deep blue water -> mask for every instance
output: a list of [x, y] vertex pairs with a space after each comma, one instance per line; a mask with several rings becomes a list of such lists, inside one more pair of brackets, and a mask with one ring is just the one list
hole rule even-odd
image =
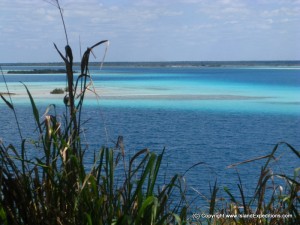
[[[247, 194], [252, 195], [261, 167], [265, 161], [261, 160], [242, 165], [233, 169], [228, 169], [227, 165], [270, 154], [275, 144], [281, 141], [288, 142], [299, 150], [300, 130], [300, 69], [295, 68], [158, 68], [105, 68], [101, 71], [92, 70], [93, 78], [96, 86], [128, 90], [134, 97], [141, 93], [160, 95], [169, 95], [176, 94], [183, 96], [192, 94], [197, 95], [230, 95], [260, 97], [259, 99], [230, 99], [224, 100], [221, 96], [218, 100], [206, 99], [157, 98], [149, 99], [138, 98], [132, 99], [106, 99], [98, 101], [89, 98], [84, 107], [84, 113], [85, 119], [90, 119], [84, 126], [88, 147], [86, 163], [92, 163], [93, 152], [103, 145], [113, 146], [119, 135], [124, 136], [124, 140], [126, 152], [131, 155], [145, 147], [159, 153], [166, 148], [163, 172], [170, 176], [175, 173], [182, 173], [195, 163], [204, 162], [187, 173], [186, 180], [191, 194], [198, 195], [190, 188], [193, 187], [207, 196], [209, 192], [209, 182], [214, 182], [217, 178], [220, 186], [226, 186], [237, 191], [238, 173], [240, 174]], [[13, 142], [18, 138], [13, 116], [4, 104], [0, 104], [0, 119], [1, 123], [0, 136], [6, 143]], [[283, 146], [276, 155], [278, 161], [272, 163], [273, 172], [293, 173], [293, 168], [300, 166], [299, 160], [293, 155], [289, 149]], [[49, 82], [64, 83], [65, 79], [63, 74], [53, 75], [5, 75], [8, 83], [23, 81], [29, 84]], [[16, 99], [15, 102], [22, 129], [35, 129], [30, 107], [25, 100]], [[59, 113], [63, 111], [62, 100], [53, 98], [46, 100], [38, 99], [38, 103], [41, 113], [52, 100], [57, 104]]]

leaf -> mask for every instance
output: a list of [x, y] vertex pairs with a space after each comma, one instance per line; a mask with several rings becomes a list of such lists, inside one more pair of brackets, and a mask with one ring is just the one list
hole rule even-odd
[[179, 217], [180, 216], [174, 213], [172, 213], [173, 216], [176, 222], [175, 225], [177, 223], [178, 224], [182, 224], [181, 218]]
[[108, 41], [109, 40], [105, 40], [101, 41], [93, 45], [91, 48], [92, 49], [97, 46]]
[[92, 221], [91, 215], [87, 213], [84, 213], [86, 217], [87, 221], [87, 223], [88, 225], [92, 225], [93, 224]]
[[209, 210], [209, 214], [212, 214], [210, 215], [214, 214], [216, 202], [217, 193], [219, 189], [217, 186], [217, 180], [215, 180], [215, 184], [214, 184], [212, 193], [211, 198]]
[[[141, 221], [144, 216], [146, 213], [146, 212], [150, 210], [148, 207], [149, 207], [154, 203], [155, 199], [155, 197], [154, 196], [150, 196], [148, 197], [144, 200], [140, 209], [139, 209], [137, 217], [135, 222], [138, 224], [141, 224], [142, 221]], [[153, 213], [152, 211], [151, 214]]]
[[10, 109], [14, 110], [14, 108], [12, 104], [8, 101], [6, 100], [2, 94], [0, 94], [0, 95], [3, 100], [7, 105]]
[[232, 202], [236, 203], [237, 205], [237, 202], [233, 195], [232, 195], [230, 191], [227, 187], [223, 187], [224, 191], [230, 196]]
[[154, 167], [151, 171], [149, 178], [147, 193], [147, 195], [152, 195], [153, 193], [154, 187], [156, 183], [157, 175], [158, 177], [158, 172], [159, 172], [162, 159], [165, 149], [163, 149], [163, 152], [158, 156]]
[[22, 82], [21, 82], [25, 87], [27, 92], [30, 99], [31, 104], [35, 120], [38, 126], [40, 133], [42, 133], [42, 130], [39, 118], [39, 113], [33, 98], [32, 97], [32, 96], [26, 85]]
[[55, 43], [53, 43], [55, 48], [61, 57], [64, 61], [66, 63], [68, 63], [68, 61], [59, 50]]

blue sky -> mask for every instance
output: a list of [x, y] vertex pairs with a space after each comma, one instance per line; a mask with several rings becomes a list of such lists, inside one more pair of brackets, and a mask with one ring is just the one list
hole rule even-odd
[[[70, 42], [76, 62], [80, 59], [79, 42], [80, 37], [82, 50], [101, 40], [108, 39], [110, 43], [105, 61], [196, 61], [219, 60], [300, 60], [300, 0], [160, 0], [61, 0], [61, 5], [64, 10], [64, 16]], [[15, 62], [57, 62], [61, 60], [53, 46], [53, 42], [57, 44], [59, 48], [63, 50], [66, 42], [59, 12], [54, 6], [43, 0], [0, 0], [0, 63]], [[94, 52], [97, 58], [92, 60], [100, 62], [105, 47], [99, 47]]]

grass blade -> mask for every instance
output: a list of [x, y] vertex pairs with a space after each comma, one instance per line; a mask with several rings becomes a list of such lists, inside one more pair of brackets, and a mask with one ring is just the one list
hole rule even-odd
[[29, 90], [26, 85], [22, 82], [21, 82], [24, 86], [26, 89], [28, 96], [29, 96], [32, 108], [34, 117], [40, 133], [42, 133], [42, 129], [39, 117], [39, 112], [37, 108], [34, 100]]
[[4, 96], [1, 94], [0, 95], [3, 100], [7, 105], [10, 109], [14, 110], [14, 108], [12, 104], [6, 100]]

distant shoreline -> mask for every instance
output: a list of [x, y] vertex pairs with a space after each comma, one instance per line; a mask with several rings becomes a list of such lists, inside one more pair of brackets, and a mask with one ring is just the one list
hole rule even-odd
[[[280, 67], [291, 67], [300, 66], [300, 60], [290, 61], [291, 60], [286, 61], [282, 61], [278, 60], [279, 61], [166, 61], [158, 62], [160, 61], [154, 62], [104, 62], [104, 66], [109, 67], [235, 67], [239, 66], [250, 67], [261, 67], [265, 66]], [[63, 62], [51, 62], [47, 63], [2, 63], [1, 66], [32, 66], [41, 67], [50, 66], [48, 67], [55, 66], [59, 66], [63, 67], [65, 66]], [[90, 62], [89, 66], [99, 66], [100, 62]], [[73, 66], [80, 66], [80, 62], [75, 62]]]
[[16, 93], [6, 92], [0, 92], [0, 95], [16, 95]]
[[62, 73], [66, 73], [66, 70], [64, 69], [34, 69], [32, 70], [11, 70], [7, 71], [7, 74], [53, 74]]

